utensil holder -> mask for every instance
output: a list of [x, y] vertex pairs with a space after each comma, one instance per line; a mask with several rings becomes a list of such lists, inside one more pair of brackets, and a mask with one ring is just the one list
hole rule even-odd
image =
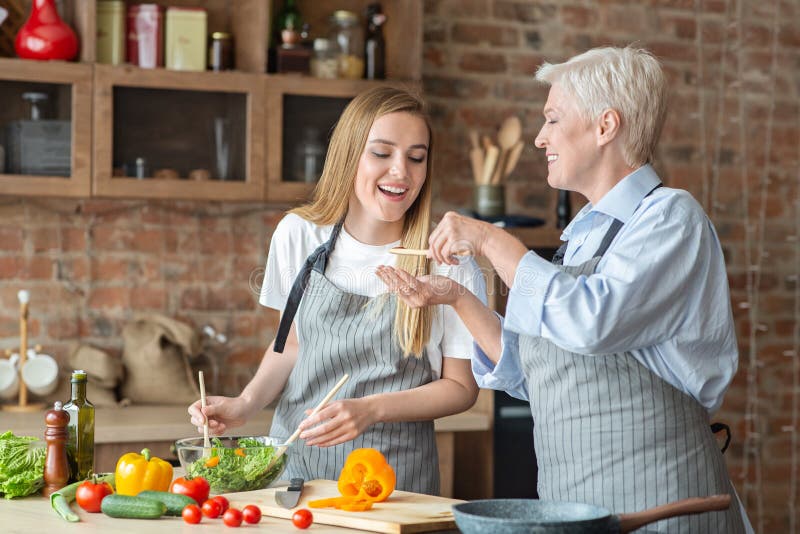
[[484, 184], [475, 186], [473, 192], [473, 209], [480, 217], [498, 217], [505, 215], [505, 191], [503, 185], [498, 185]]

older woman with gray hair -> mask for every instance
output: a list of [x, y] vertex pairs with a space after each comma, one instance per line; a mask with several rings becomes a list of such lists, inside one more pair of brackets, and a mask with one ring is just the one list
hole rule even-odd
[[[546, 155], [549, 185], [579, 193], [589, 201], [562, 233], [563, 244], [551, 262], [528, 250], [519, 240], [496, 226], [448, 212], [430, 236], [430, 257], [446, 265], [459, 261], [453, 255], [466, 249], [487, 258], [510, 289], [505, 319], [493, 314], [479, 299], [453, 281], [442, 277], [414, 277], [396, 268], [380, 267], [377, 275], [411, 307], [445, 303], [453, 307], [476, 339], [472, 368], [479, 385], [529, 400], [535, 424], [534, 441], [539, 470], [538, 491], [542, 499], [585, 502], [629, 513], [684, 498], [735, 492], [723, 457], [710, 427], [710, 415], [718, 409], [737, 368], [738, 356], [724, 258], [716, 232], [700, 205], [686, 191], [664, 187], [651, 162], [666, 114], [667, 82], [658, 61], [645, 49], [608, 47], [591, 50], [560, 64], [543, 64], [535, 77], [550, 86], [542, 127], [534, 142]], [[752, 530], [738, 498], [728, 510], [669, 519], [650, 526], [660, 532], [736, 533]]]

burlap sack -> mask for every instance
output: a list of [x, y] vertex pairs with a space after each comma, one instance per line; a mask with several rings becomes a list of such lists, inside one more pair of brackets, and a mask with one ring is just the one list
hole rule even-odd
[[112, 389], [117, 387], [122, 379], [123, 375], [123, 365], [120, 359], [112, 356], [104, 351], [88, 345], [78, 344], [72, 351], [68, 359], [68, 362], [72, 369], [82, 369], [87, 371], [89, 384], [93, 384], [106, 389]]
[[123, 361], [126, 371], [126, 376], [121, 389], [122, 396], [135, 404], [188, 404], [198, 399], [199, 393], [189, 362], [199, 351], [199, 340], [195, 331], [189, 326], [176, 320], [156, 314], [138, 316], [123, 328], [124, 347], [123, 352]]

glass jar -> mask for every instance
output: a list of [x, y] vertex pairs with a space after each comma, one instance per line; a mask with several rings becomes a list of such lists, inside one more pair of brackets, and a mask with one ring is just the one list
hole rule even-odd
[[229, 33], [223, 32], [212, 32], [210, 40], [208, 62], [208, 68], [213, 71], [229, 70], [233, 69], [233, 42], [232, 37]]
[[319, 78], [333, 79], [338, 78], [338, 59], [339, 53], [336, 43], [327, 38], [318, 38], [314, 40], [313, 47], [314, 52], [311, 61], [311, 72], [312, 76]]
[[364, 32], [358, 21], [358, 17], [354, 12], [345, 10], [336, 10], [331, 18], [331, 40], [337, 43], [339, 48], [338, 63], [338, 74], [340, 78], [351, 79], [359, 79], [363, 77], [364, 71]]

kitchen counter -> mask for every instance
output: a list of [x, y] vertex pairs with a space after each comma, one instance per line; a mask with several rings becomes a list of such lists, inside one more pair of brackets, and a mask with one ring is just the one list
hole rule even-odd
[[[146, 405], [121, 408], [97, 408], [95, 428], [95, 471], [100, 472], [112, 472], [118, 458], [126, 452], [139, 451], [145, 447], [149, 448], [155, 456], [167, 459], [176, 458], [170, 448], [176, 439], [198, 435], [196, 428], [190, 424], [186, 406]], [[491, 429], [492, 416], [476, 406], [472, 410], [435, 420], [436, 439], [439, 452], [442, 496], [451, 497], [453, 493], [455, 435], [459, 432], [487, 431]], [[43, 436], [45, 427], [43, 411], [30, 413], [2, 412], [0, 431], [12, 430], [16, 435]], [[273, 409], [266, 409], [257, 416], [248, 421], [245, 425], [232, 430], [229, 435], [263, 435], [268, 432], [273, 414]]]

